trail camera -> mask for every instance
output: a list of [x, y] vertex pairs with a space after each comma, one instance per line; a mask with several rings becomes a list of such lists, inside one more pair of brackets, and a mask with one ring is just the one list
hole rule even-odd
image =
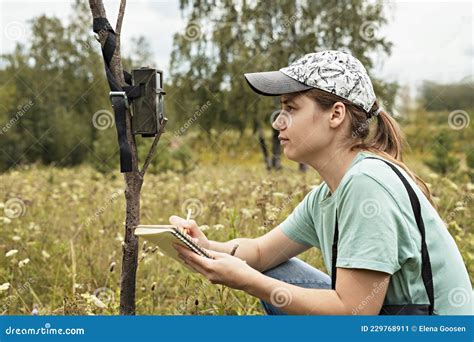
[[145, 67], [132, 70], [132, 86], [140, 86], [141, 96], [134, 99], [132, 103], [132, 130], [133, 134], [140, 134], [144, 137], [152, 137], [157, 135], [164, 120], [164, 97], [165, 93], [163, 89], [163, 72], [155, 69]]

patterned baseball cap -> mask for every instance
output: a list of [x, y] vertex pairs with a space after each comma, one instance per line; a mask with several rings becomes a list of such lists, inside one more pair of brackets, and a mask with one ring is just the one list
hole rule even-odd
[[360, 61], [351, 55], [340, 51], [330, 50], [320, 52], [307, 54], [288, 66], [277, 71], [250, 73], [244, 75], [251, 88], [256, 92], [262, 95], [273, 96], [303, 91], [315, 88], [331, 93], [348, 100], [364, 109], [368, 113], [372, 107], [376, 99], [372, 84], [366, 70]]

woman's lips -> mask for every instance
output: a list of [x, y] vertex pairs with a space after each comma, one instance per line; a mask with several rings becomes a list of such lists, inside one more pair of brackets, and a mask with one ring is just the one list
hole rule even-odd
[[283, 145], [289, 143], [289, 139], [283, 138], [279, 138], [281, 145]]

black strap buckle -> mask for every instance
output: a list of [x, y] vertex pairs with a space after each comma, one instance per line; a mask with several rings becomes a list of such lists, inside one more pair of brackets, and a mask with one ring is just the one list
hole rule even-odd
[[114, 96], [115, 97], [122, 97], [125, 102], [126, 108], [129, 109], [129, 103], [126, 92], [124, 91], [111, 91], [109, 92], [109, 96], [112, 102]]

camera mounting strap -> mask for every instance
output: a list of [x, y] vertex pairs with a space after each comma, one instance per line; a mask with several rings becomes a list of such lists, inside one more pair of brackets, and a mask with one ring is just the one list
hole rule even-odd
[[102, 32], [108, 32], [107, 38], [101, 48], [104, 62], [107, 79], [110, 89], [110, 97], [114, 111], [116, 127], [120, 152], [120, 165], [122, 173], [133, 171], [131, 148], [127, 140], [126, 121], [126, 112], [129, 107], [129, 100], [142, 96], [143, 92], [142, 86], [132, 86], [132, 78], [129, 72], [124, 71], [124, 78], [128, 86], [122, 87], [113, 75], [111, 70], [110, 65], [116, 46], [116, 34], [107, 19], [103, 17], [93, 18], [93, 31], [98, 34]]

